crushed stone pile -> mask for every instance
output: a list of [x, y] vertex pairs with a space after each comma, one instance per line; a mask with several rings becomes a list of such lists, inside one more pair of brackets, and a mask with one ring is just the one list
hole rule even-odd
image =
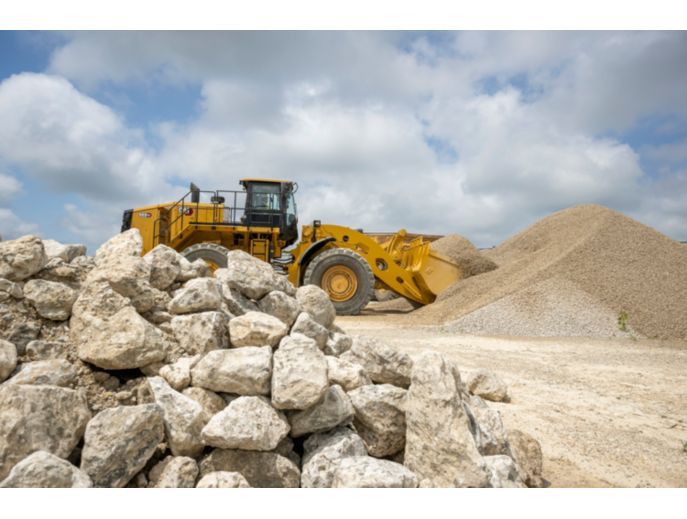
[[360, 336], [349, 336], [336, 326], [334, 307], [320, 287], [304, 286], [296, 289], [268, 265], [239, 250], [229, 253], [227, 267], [211, 274], [202, 261], [191, 263], [169, 247], [159, 246], [141, 258], [142, 240], [136, 229], [115, 236], [88, 258], [82, 246], [47, 243], [32, 235], [0, 244], [0, 487], [455, 487], [518, 487], [543, 485], [541, 448], [535, 439], [517, 430], [506, 431], [498, 412], [484, 400], [508, 401], [509, 393], [503, 382], [489, 372], [473, 373], [464, 383], [457, 367], [435, 352], [414, 359], [383, 343]]
[[453, 262], [460, 266], [464, 277], [470, 277], [491, 271], [497, 268], [497, 264], [493, 261], [484, 255], [467, 239], [456, 234], [450, 234], [432, 242], [431, 249], [450, 258]]
[[687, 307], [687, 247], [620, 213], [599, 205], [582, 205], [554, 213], [484, 254], [499, 265], [498, 269], [460, 281], [440, 294], [436, 302], [408, 315], [411, 321], [430, 324], [444, 323], [451, 330], [485, 334], [520, 334], [538, 336], [642, 336], [652, 338], [687, 338], [687, 321], [683, 318]]

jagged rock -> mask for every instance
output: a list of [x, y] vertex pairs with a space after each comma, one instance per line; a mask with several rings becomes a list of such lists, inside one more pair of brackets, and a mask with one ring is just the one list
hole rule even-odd
[[159, 375], [166, 380], [171, 387], [177, 391], [181, 391], [188, 387], [191, 381], [191, 370], [196, 363], [200, 360], [201, 356], [199, 354], [191, 357], [181, 357], [174, 363], [163, 366], [159, 371]]
[[466, 382], [467, 389], [471, 394], [479, 396], [484, 399], [498, 402], [509, 401], [508, 389], [506, 385], [500, 378], [490, 371], [484, 370], [480, 370], [471, 373]]
[[155, 401], [162, 409], [167, 440], [173, 455], [196, 457], [202, 452], [204, 446], [201, 439], [200, 433], [210, 418], [198, 402], [172, 389], [162, 377], [150, 377], [148, 381]]
[[92, 482], [87, 474], [63, 459], [48, 452], [40, 450], [28, 456], [14, 466], [6, 479], [0, 482], [0, 488], [89, 488], [93, 486]]
[[161, 332], [137, 313], [133, 307], [127, 306], [108, 319], [102, 322], [100, 327], [89, 326], [84, 330], [72, 330], [72, 336], [78, 344], [77, 353], [80, 359], [104, 369], [129, 369], [144, 366], [164, 359], [166, 355], [164, 339]]
[[272, 349], [268, 346], [261, 347], [248, 347], [226, 350], [216, 350], [205, 355], [191, 370], [192, 385], [214, 391], [248, 396], [265, 395], [270, 394], [270, 381], [272, 374]]
[[508, 433], [508, 443], [511, 456], [520, 469], [521, 476], [527, 486], [536, 488], [543, 487], [545, 482], [542, 477], [543, 457], [540, 443], [530, 435], [524, 432], [517, 430], [510, 430]]
[[405, 413], [405, 406], [406, 390], [388, 384], [380, 385], [366, 385], [348, 393], [355, 410], [354, 426], [363, 440], [369, 454], [376, 457], [384, 457], [393, 455], [403, 450], [405, 443], [406, 430]]
[[220, 290], [226, 307], [229, 312], [235, 316], [239, 316], [251, 311], [260, 312], [258, 305], [235, 289], [230, 287], [228, 283], [220, 281]]
[[98, 248], [95, 255], [95, 262], [98, 267], [109, 263], [115, 263], [123, 257], [132, 256], [137, 257], [141, 256], [143, 249], [143, 242], [139, 229], [133, 228], [114, 236]]
[[212, 273], [207, 263], [203, 260], [199, 258], [191, 262], [191, 266], [195, 271], [197, 277], [211, 277]]
[[232, 346], [236, 347], [251, 346], [276, 346], [279, 342], [288, 332], [288, 327], [279, 319], [270, 315], [259, 312], [248, 312], [240, 316], [234, 318], [229, 321], [229, 327], [230, 339]]
[[298, 437], [308, 433], [314, 433], [323, 432], [332, 429], [336, 426], [350, 422], [354, 414], [354, 409], [348, 396], [339, 385], [333, 385], [326, 391], [322, 400], [311, 407], [301, 411], [290, 414], [289, 419], [291, 426], [291, 436]]
[[252, 396], [242, 396], [232, 401], [224, 410], [212, 417], [201, 433], [201, 437], [206, 444], [217, 448], [268, 451], [275, 449], [280, 442], [288, 433], [290, 429], [289, 423], [284, 415], [272, 408], [268, 400], [264, 397]]
[[308, 409], [321, 400], [328, 388], [327, 365], [326, 359], [313, 340], [300, 336], [287, 336], [281, 341], [280, 346], [273, 355], [273, 368], [271, 384], [272, 405], [278, 409]]
[[315, 341], [319, 349], [324, 349], [325, 346], [329, 337], [329, 333], [327, 329], [319, 324], [306, 312], [300, 312], [291, 329], [291, 334], [301, 334]]
[[203, 476], [196, 486], [196, 488], [250, 488], [249, 484], [243, 476], [237, 472], [217, 471], [206, 474], [204, 477]]
[[67, 357], [68, 343], [59, 341], [34, 340], [28, 343], [25, 350], [26, 357], [30, 361], [48, 360]]
[[287, 327], [291, 327], [295, 321], [300, 312], [300, 307], [296, 299], [280, 291], [272, 291], [263, 297], [258, 303], [259, 310], [264, 313], [276, 317], [286, 324]]
[[169, 457], [164, 460], [166, 462], [154, 485], [154, 488], [194, 488], [199, 469], [197, 463], [193, 458], [182, 456]]
[[269, 263], [260, 260], [241, 250], [232, 250], [227, 255], [227, 268], [217, 269], [214, 276], [223, 283], [237, 290], [250, 299], [259, 300], [273, 290], [279, 290], [282, 285], [277, 274]]
[[473, 434], [477, 448], [483, 456], [506, 455], [509, 453], [506, 432], [498, 411], [489, 407], [480, 397], [472, 396], [465, 404], [465, 409], [473, 423]]
[[304, 452], [301, 477], [301, 486], [305, 488], [331, 488], [335, 471], [340, 461], [346, 457], [367, 456], [367, 451], [361, 438], [351, 429], [344, 427], [338, 427], [329, 432], [311, 435], [304, 443]]
[[300, 483], [300, 472], [297, 466], [290, 460], [285, 457], [272, 452], [215, 449], [200, 462], [200, 472], [201, 478], [210, 473], [219, 471], [238, 472], [244, 477], [251, 487], [258, 488], [298, 488]]
[[273, 451], [286, 457], [292, 461], [298, 466], [301, 467], [301, 457], [295, 450], [295, 446], [293, 440], [289, 436], [285, 436]]
[[0, 480], [4, 479], [14, 465], [34, 451], [43, 450], [65, 459], [80, 441], [91, 415], [84, 395], [74, 390], [53, 386], [40, 386], [9, 384], [3, 384], [0, 388], [0, 461]]
[[198, 387], [188, 387], [182, 391], [182, 394], [191, 398], [201, 404], [201, 405], [208, 416], [212, 416], [223, 410], [227, 404], [223, 398], [213, 391]]
[[309, 314], [317, 323], [328, 329], [334, 322], [336, 316], [336, 312], [334, 307], [326, 292], [319, 287], [314, 285], [305, 285], [298, 288], [296, 292], [296, 298], [302, 309]]
[[418, 476], [422, 487], [485, 487], [488, 483], [488, 476], [470, 430], [469, 418], [463, 407], [460, 389], [461, 383], [459, 372], [439, 354], [434, 352], [426, 352], [416, 359], [412, 369], [411, 384], [406, 396], [406, 442], [404, 464]]
[[63, 244], [55, 240], [49, 239], [44, 239], [43, 242], [45, 253], [48, 259], [59, 258], [68, 263], [80, 256], [84, 256], [86, 253], [86, 246], [81, 244]]
[[47, 385], [65, 387], [72, 387], [76, 386], [78, 373], [74, 365], [64, 359], [54, 359], [50, 360], [46, 360], [23, 363], [17, 373], [8, 380], [6, 384], [39, 385]]
[[219, 290], [217, 282], [211, 278], [197, 278], [189, 281], [182, 288], [177, 291], [168, 306], [169, 312], [173, 314], [184, 314], [220, 310], [222, 303], [222, 297]]
[[195, 278], [199, 277], [199, 272], [193, 264], [186, 258], [181, 254], [178, 259], [180, 268], [179, 273], [175, 281], [183, 283]]
[[40, 316], [47, 319], [58, 321], [64, 321], [70, 317], [72, 307], [77, 297], [77, 292], [64, 284], [55, 282], [36, 279], [32, 279], [26, 283], [23, 290], [26, 300], [32, 304]]
[[105, 280], [86, 284], [80, 292], [72, 308], [72, 316], [70, 320], [70, 328], [74, 342], [79, 342], [73, 337], [74, 332], [80, 332], [84, 329], [89, 327], [98, 328], [108, 319], [124, 308], [130, 306], [130, 300], [113, 290], [111, 286]]
[[116, 292], [129, 299], [138, 312], [143, 313], [152, 309], [155, 303], [155, 290], [150, 283], [150, 266], [139, 256], [121, 256], [102, 264], [90, 272], [86, 280], [86, 284], [107, 281]]
[[157, 446], [164, 438], [163, 418], [161, 409], [155, 403], [132, 406], [121, 406], [103, 410], [90, 420], [86, 428], [81, 456], [81, 469], [90, 476], [95, 486], [118, 488], [124, 487], [146, 464], [154, 453]]
[[181, 255], [173, 249], [165, 245], [160, 244], [147, 253], [143, 258], [150, 267], [151, 272], [150, 277], [150, 282], [152, 286], [160, 290], [166, 290], [173, 284], [179, 275], [181, 270], [180, 259]]
[[343, 333], [333, 332], [329, 336], [323, 349], [324, 353], [327, 355], [338, 357], [351, 349], [352, 345], [352, 338]]
[[27, 235], [14, 240], [4, 241], [0, 241], [0, 278], [4, 278], [12, 281], [21, 281], [28, 278], [37, 273], [44, 267], [48, 260], [41, 239], [35, 236]]
[[6, 380], [16, 367], [17, 363], [17, 350], [13, 343], [0, 339], [0, 383]]
[[328, 371], [328, 377], [331, 384], [338, 384], [347, 392], [351, 391], [365, 385], [373, 384], [361, 366], [333, 356], [326, 356]]
[[24, 297], [22, 288], [20, 284], [11, 281], [0, 277], [0, 302], [8, 301], [12, 298], [19, 300]]
[[367, 456], [357, 456], [342, 459], [335, 470], [332, 484], [332, 488], [418, 488], [418, 478], [412, 471], [400, 464], [387, 460], [378, 459]]
[[16, 317], [11, 317], [14, 321], [4, 339], [14, 344], [18, 355], [20, 356], [25, 354], [26, 345], [37, 338], [41, 331], [42, 327], [41, 322], [28, 318], [24, 319], [17, 322]]
[[227, 317], [221, 312], [211, 311], [188, 315], [181, 315], [173, 317], [171, 324], [174, 335], [180, 347], [188, 355], [202, 354], [211, 351], [228, 347], [229, 341], [227, 330]]
[[484, 460], [489, 476], [489, 483], [492, 488], [525, 488], [526, 486], [522, 479], [517, 466], [509, 456], [505, 455], [484, 456]]
[[381, 384], [386, 383], [405, 388], [409, 387], [412, 361], [408, 355], [374, 339], [359, 336], [353, 338], [353, 344], [350, 350], [341, 355], [342, 359], [361, 365], [373, 382]]

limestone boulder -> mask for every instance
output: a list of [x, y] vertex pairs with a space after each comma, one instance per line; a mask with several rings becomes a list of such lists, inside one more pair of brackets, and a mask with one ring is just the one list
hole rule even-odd
[[306, 312], [300, 312], [291, 329], [291, 335], [300, 334], [314, 340], [320, 350], [324, 350], [326, 344], [329, 337], [329, 333], [327, 329], [318, 323]]
[[190, 385], [191, 379], [191, 370], [196, 363], [200, 360], [201, 355], [196, 355], [189, 357], [182, 357], [172, 364], [164, 365], [159, 371], [159, 376], [165, 379], [170, 386], [177, 391], [182, 391]]
[[162, 377], [150, 377], [148, 381], [156, 404], [162, 409], [166, 437], [173, 456], [185, 456], [196, 457], [202, 452], [204, 445], [201, 439], [201, 431], [210, 418], [198, 402], [172, 389]]
[[406, 396], [406, 441], [404, 464], [417, 475], [422, 487], [483, 487], [488, 485], [488, 474], [471, 432], [469, 418], [464, 409], [460, 389], [462, 385], [459, 372], [437, 352], [426, 352], [416, 359], [412, 370], [410, 387]]
[[327, 431], [332, 429], [339, 425], [349, 423], [352, 419], [354, 415], [354, 410], [349, 397], [341, 387], [337, 385], [333, 385], [327, 389], [322, 400], [310, 407], [304, 410], [289, 414], [289, 420], [291, 424], [291, 436], [296, 437], [302, 436], [309, 433], [315, 433]]
[[250, 486], [246, 479], [238, 472], [217, 471], [208, 473], [199, 480], [195, 488], [250, 488]]
[[49, 360], [52, 359], [66, 358], [68, 349], [68, 343], [63, 341], [33, 340], [26, 345], [25, 354], [29, 361]]
[[298, 488], [300, 483], [300, 470], [291, 460], [274, 452], [215, 449], [200, 462], [200, 473], [201, 479], [206, 475], [216, 471], [229, 472], [238, 472], [243, 476], [251, 487], [258, 488]]
[[40, 271], [46, 264], [48, 260], [41, 239], [35, 236], [29, 235], [14, 240], [0, 241], [0, 278], [4, 278], [11, 281], [21, 281], [27, 279]]
[[201, 277], [189, 281], [185, 283], [184, 287], [175, 292], [174, 296], [168, 306], [169, 312], [173, 314], [184, 314], [208, 311], [216, 311], [220, 309], [222, 304], [222, 297], [217, 283], [213, 278]]
[[184, 456], [170, 456], [165, 460], [166, 462], [157, 479], [154, 484], [154, 488], [194, 488], [199, 471], [197, 462], [192, 458]]
[[296, 292], [296, 298], [302, 309], [310, 315], [317, 323], [326, 328], [330, 328], [334, 322], [336, 316], [336, 312], [334, 307], [326, 292], [319, 287], [314, 285], [305, 285], [298, 288]]
[[365, 456], [357, 456], [342, 459], [335, 470], [332, 484], [332, 488], [418, 488], [418, 477], [411, 471], [401, 464], [386, 460]]
[[352, 338], [344, 333], [336, 332], [330, 333], [323, 349], [323, 350], [326, 355], [338, 357], [351, 349], [352, 345]]
[[232, 401], [224, 410], [214, 415], [202, 431], [201, 437], [206, 444], [217, 448], [268, 451], [274, 450], [281, 441], [288, 433], [290, 429], [289, 423], [283, 414], [273, 408], [265, 397], [251, 396], [242, 396]]
[[139, 256], [123, 256], [100, 265], [89, 273], [86, 280], [87, 284], [106, 281], [119, 294], [129, 299], [138, 312], [143, 313], [152, 309], [155, 304], [155, 290], [150, 283], [150, 266]]
[[272, 349], [268, 346], [261, 347], [246, 347], [234, 349], [213, 351], [205, 355], [191, 370], [191, 382], [193, 386], [204, 388], [213, 391], [248, 396], [266, 395], [270, 393], [272, 370]]
[[542, 477], [543, 461], [542, 449], [540, 443], [530, 435], [522, 431], [516, 430], [510, 430], [507, 434], [510, 453], [512, 458], [520, 469], [521, 477], [528, 487], [540, 488], [544, 486], [545, 482]]
[[227, 268], [217, 269], [214, 276], [223, 283], [237, 290], [250, 299], [259, 300], [271, 291], [280, 289], [281, 284], [277, 274], [269, 263], [260, 260], [241, 250], [232, 250], [227, 255]]
[[9, 314], [8, 316], [11, 320], [8, 332], [5, 333], [3, 339], [14, 344], [18, 355], [24, 355], [27, 344], [38, 337], [43, 327], [41, 321]]
[[7, 384], [40, 385], [45, 385], [65, 387], [76, 387], [78, 374], [77, 370], [73, 364], [64, 359], [53, 359], [48, 360], [29, 362], [21, 364], [20, 368], [14, 376], [7, 380]]
[[22, 288], [20, 283], [16, 283], [6, 279], [0, 277], [0, 302], [12, 301], [12, 299], [19, 300], [24, 297]]
[[87, 250], [85, 245], [79, 244], [63, 244], [55, 240], [49, 239], [45, 239], [43, 240], [44, 251], [49, 261], [57, 257], [67, 263], [69, 263], [76, 258], [80, 256], [85, 256]]
[[164, 428], [162, 410], [154, 403], [134, 406], [122, 406], [105, 409], [92, 418], [86, 428], [81, 456], [81, 470], [88, 474], [96, 487], [122, 488], [143, 468], [154, 453], [158, 444], [164, 439]]
[[213, 391], [198, 387], [188, 387], [182, 391], [182, 394], [191, 398], [201, 404], [201, 405], [208, 416], [212, 416], [223, 410], [227, 404], [223, 398]]
[[231, 344], [233, 347], [254, 346], [276, 346], [279, 342], [288, 332], [288, 328], [282, 321], [275, 317], [261, 312], [246, 312], [245, 314], [235, 317], [229, 321], [229, 331]]
[[80, 292], [72, 308], [72, 315], [70, 321], [70, 329], [72, 333], [72, 340], [78, 343], [78, 337], [74, 337], [74, 334], [78, 334], [89, 327], [98, 328], [102, 326], [106, 320], [110, 318], [126, 307], [130, 306], [131, 301], [127, 298], [114, 291], [107, 281], [96, 281], [85, 285]]
[[477, 448], [482, 455], [486, 456], [505, 455], [509, 454], [507, 436], [506, 431], [501, 419], [500, 413], [496, 410], [489, 407], [480, 397], [473, 396], [466, 402], [464, 402], [464, 407], [474, 425], [473, 430], [473, 434]]
[[380, 384], [392, 384], [406, 389], [410, 382], [410, 375], [413, 363], [408, 355], [388, 345], [371, 338], [360, 336], [356, 336], [350, 349], [339, 358], [361, 365], [373, 382]]
[[110, 263], [115, 263], [123, 257], [133, 256], [140, 257], [143, 250], [143, 242], [139, 229], [132, 228], [111, 238], [97, 249], [95, 256], [95, 263], [99, 266]]
[[160, 290], [167, 290], [175, 281], [179, 275], [181, 270], [180, 260], [181, 256], [177, 251], [165, 245], [160, 244], [147, 253], [143, 258], [150, 268], [150, 282], [152, 286]]
[[340, 385], [345, 391], [349, 392], [362, 386], [372, 384], [364, 369], [361, 366], [336, 357], [327, 355], [326, 358], [328, 369], [328, 375], [330, 383]]
[[26, 300], [29, 301], [41, 317], [56, 321], [63, 321], [70, 318], [72, 307], [78, 296], [77, 292], [65, 284], [37, 279], [31, 279], [25, 285], [23, 291]]
[[325, 357], [314, 341], [303, 336], [287, 336], [281, 342], [279, 347], [273, 355], [273, 367], [271, 383], [271, 394], [273, 406], [278, 409], [308, 409], [320, 401], [323, 397], [328, 388], [327, 363]]
[[234, 316], [239, 316], [251, 311], [257, 312], [261, 311], [257, 304], [247, 297], [242, 294], [236, 289], [231, 287], [226, 283], [219, 282], [220, 289], [226, 309]]
[[17, 364], [17, 350], [14, 344], [8, 341], [0, 339], [0, 383], [4, 382], [14, 370]]
[[172, 330], [181, 350], [188, 355], [203, 354], [213, 350], [227, 348], [229, 344], [229, 339], [227, 326], [228, 320], [222, 312], [210, 311], [187, 315], [177, 315], [171, 321]]
[[5, 478], [13, 466], [34, 451], [43, 450], [62, 458], [67, 458], [82, 438], [87, 423], [90, 419], [91, 415], [84, 395], [74, 390], [55, 386], [4, 384], [0, 387], [0, 460], [0, 480]]
[[301, 486], [305, 488], [332, 488], [334, 474], [341, 460], [347, 457], [366, 456], [367, 451], [361, 438], [353, 431], [346, 427], [338, 427], [326, 433], [312, 434], [304, 443], [304, 454], [302, 462]]
[[261, 312], [275, 317], [279, 319], [289, 328], [292, 326], [300, 312], [300, 307], [296, 299], [280, 291], [271, 291], [258, 302], [258, 307]]
[[89, 488], [93, 486], [92, 482], [87, 474], [67, 461], [46, 451], [39, 450], [28, 456], [13, 467], [6, 479], [0, 482], [0, 488]]
[[485, 456], [484, 460], [489, 476], [489, 485], [493, 488], [526, 488], [519, 471], [518, 467], [510, 457], [505, 455], [494, 455], [492, 456]]
[[476, 395], [484, 399], [499, 402], [505, 402], [509, 401], [508, 389], [505, 383], [495, 374], [487, 370], [480, 370], [471, 373], [466, 382], [467, 389], [471, 394]]
[[376, 457], [385, 457], [394, 455], [404, 449], [406, 432], [405, 409], [406, 390], [389, 384], [380, 385], [365, 385], [348, 393], [355, 410], [354, 426], [363, 440], [369, 454]]

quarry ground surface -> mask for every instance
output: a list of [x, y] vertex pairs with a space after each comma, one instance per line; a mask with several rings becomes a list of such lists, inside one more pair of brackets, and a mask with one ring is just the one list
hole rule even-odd
[[437, 327], [403, 323], [402, 315], [378, 314], [365, 310], [362, 316], [338, 317], [337, 322], [346, 332], [378, 338], [412, 355], [428, 350], [438, 351], [454, 359], [465, 373], [480, 368], [491, 369], [508, 384], [512, 399], [511, 403], [489, 403], [500, 411], [507, 429], [519, 429], [531, 434], [541, 442], [544, 458], [543, 475], [553, 487], [687, 487], [687, 452], [682, 448], [687, 439], [687, 341], [570, 338], [478, 337], [443, 332]]

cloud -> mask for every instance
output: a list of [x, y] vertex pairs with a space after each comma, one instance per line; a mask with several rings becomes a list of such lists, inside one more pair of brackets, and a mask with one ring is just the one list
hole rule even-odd
[[35, 223], [26, 222], [19, 218], [14, 212], [7, 208], [0, 208], [0, 237], [4, 240], [14, 239], [27, 234], [34, 234], [38, 232], [38, 227]]
[[7, 202], [11, 201], [14, 197], [22, 191], [22, 184], [15, 178], [11, 176], [4, 174], [0, 173], [0, 203]]

